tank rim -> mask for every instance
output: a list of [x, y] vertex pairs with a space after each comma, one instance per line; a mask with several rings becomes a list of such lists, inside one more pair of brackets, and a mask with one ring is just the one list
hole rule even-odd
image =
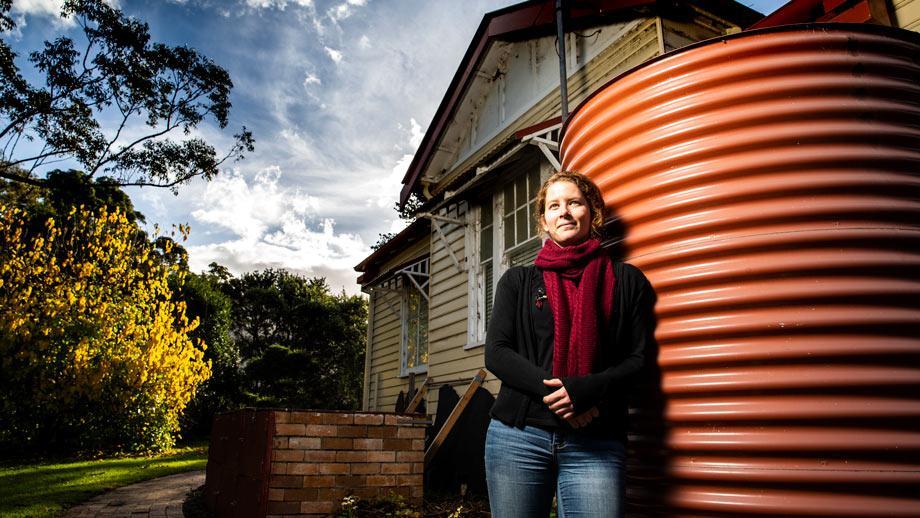
[[623, 72], [608, 81], [593, 91], [574, 108], [569, 113], [560, 130], [560, 145], [565, 138], [570, 122], [576, 114], [598, 94], [614, 83], [635, 72], [681, 53], [688, 52], [698, 48], [724, 42], [755, 35], [801, 31], [820, 31], [859, 32], [889, 36], [909, 41], [920, 46], [920, 33], [900, 28], [879, 25], [860, 23], [826, 23], [814, 23], [792, 24], [748, 30], [698, 41], [683, 47], [665, 53], [650, 59]]

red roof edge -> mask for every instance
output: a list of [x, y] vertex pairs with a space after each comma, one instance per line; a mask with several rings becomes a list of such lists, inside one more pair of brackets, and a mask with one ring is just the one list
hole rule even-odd
[[880, 23], [884, 25], [890, 25], [890, 20], [884, 2], [877, 2], [873, 0], [791, 0], [768, 16], [748, 27], [748, 29], [755, 29], [792, 24], [819, 22], [863, 23]]
[[805, 23], [816, 20], [824, 14], [823, 0], [792, 0], [761, 20], [747, 28], [754, 29], [799, 23]]
[[514, 133], [514, 137], [519, 140], [529, 135], [562, 122], [561, 116], [555, 117], [522, 129]]

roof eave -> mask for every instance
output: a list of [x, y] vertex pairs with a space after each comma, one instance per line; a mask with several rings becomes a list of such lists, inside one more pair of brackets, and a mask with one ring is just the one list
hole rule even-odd
[[362, 279], [366, 279], [369, 273], [376, 277], [376, 271], [380, 265], [402, 251], [403, 247], [429, 235], [430, 231], [430, 222], [425, 219], [415, 219], [411, 224], [389, 240], [384, 243], [376, 250], [354, 267], [354, 270], [363, 274], [359, 277], [358, 282], [363, 285]]

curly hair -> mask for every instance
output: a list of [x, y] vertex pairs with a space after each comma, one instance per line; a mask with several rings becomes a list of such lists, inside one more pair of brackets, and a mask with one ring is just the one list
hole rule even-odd
[[597, 185], [586, 176], [578, 172], [562, 170], [553, 174], [543, 183], [536, 197], [535, 221], [538, 233], [545, 234], [543, 230], [543, 217], [545, 213], [546, 193], [548, 186], [556, 182], [565, 181], [573, 183], [585, 197], [591, 213], [590, 233], [591, 237], [601, 238], [606, 209], [601, 192]]

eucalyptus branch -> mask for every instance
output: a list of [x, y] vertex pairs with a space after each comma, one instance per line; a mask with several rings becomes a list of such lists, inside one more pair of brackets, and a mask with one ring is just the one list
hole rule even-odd
[[153, 134], [149, 134], [139, 138], [127, 145], [122, 147], [118, 152], [114, 153], [99, 161], [93, 169], [89, 173], [90, 176], [94, 176], [102, 166], [118, 159], [125, 153], [141, 143], [160, 137], [173, 130], [179, 126], [167, 126], [166, 128]]
[[6, 165], [11, 166], [17, 166], [27, 162], [41, 160], [48, 157], [52, 156], [67, 155], [71, 150], [56, 150], [51, 152], [43, 153], [29, 157], [16, 160], [7, 161]]
[[147, 187], [170, 188], [177, 186], [191, 179], [195, 175], [187, 175], [166, 183], [145, 182], [147, 181], [131, 182], [121, 183], [120, 185], [124, 187], [132, 186], [141, 187]]
[[108, 142], [104, 151], [100, 155], [95, 165], [91, 170], [91, 177], [100, 168], [103, 163], [103, 159], [110, 154], [112, 145], [117, 141], [129, 118], [131, 111], [126, 113], [122, 110], [123, 118], [113, 138]]
[[0, 165], [0, 177], [9, 180], [19, 182], [38, 187], [45, 187], [45, 181], [27, 176], [19, 175], [7, 172], [8, 166]]

